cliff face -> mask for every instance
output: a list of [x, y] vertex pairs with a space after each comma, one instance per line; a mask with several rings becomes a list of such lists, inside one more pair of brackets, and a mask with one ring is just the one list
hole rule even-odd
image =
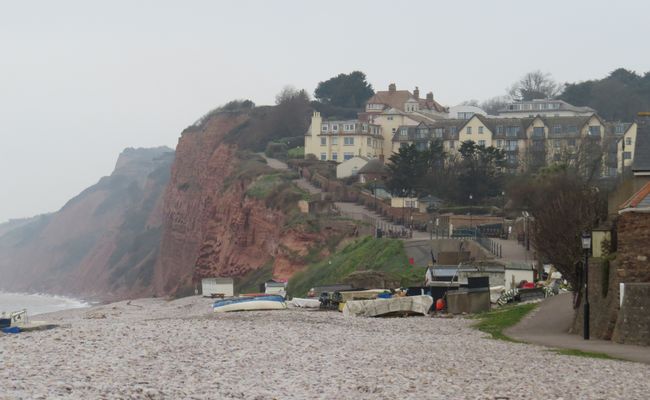
[[[315, 243], [320, 243], [330, 234], [339, 234], [336, 228], [325, 233], [309, 232], [299, 227], [291, 229], [285, 227], [286, 216], [284, 212], [266, 205], [264, 199], [247, 196], [247, 190], [256, 178], [256, 174], [247, 175], [247, 163], [232, 140], [224, 140], [243, 126], [255, 125], [248, 114], [221, 114], [209, 118], [199, 127], [194, 127], [185, 131], [179, 141], [169, 184], [164, 195], [163, 218], [163, 234], [160, 254], [155, 271], [155, 292], [160, 295], [178, 295], [192, 293], [203, 277], [220, 276], [240, 277], [252, 271], [271, 265], [273, 276], [277, 278], [287, 278], [306, 265], [301, 260]], [[274, 172], [265, 167], [258, 174]]]
[[104, 299], [111, 299], [151, 293], [151, 284], [160, 241], [162, 217], [162, 193], [169, 179], [170, 166], [173, 159], [173, 150], [164, 147], [152, 149], [127, 149], [119, 157], [114, 172], [72, 199], [58, 212], [38, 217], [2, 232], [0, 239], [0, 288], [11, 291], [36, 291], [65, 294]]

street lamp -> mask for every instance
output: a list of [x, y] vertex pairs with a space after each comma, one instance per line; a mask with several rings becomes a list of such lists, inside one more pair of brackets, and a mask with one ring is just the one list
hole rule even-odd
[[438, 239], [438, 234], [439, 236], [438, 232], [439, 222], [439, 218], [436, 218], [435, 222], [436, 230], [436, 239]]
[[590, 339], [589, 327], [590, 315], [588, 295], [588, 265], [589, 251], [591, 247], [591, 236], [589, 232], [585, 231], [582, 235], [581, 240], [582, 244], [582, 248], [585, 254], [584, 273], [584, 288], [585, 296], [583, 318], [584, 325], [583, 326], [583, 337], [586, 341]]
[[[473, 231], [473, 225], [471, 209], [473, 196], [470, 192], [469, 197], [469, 206], [470, 224], [470, 231], [474, 232]], [[473, 232], [472, 235], [473, 236], [474, 236]]]
[[430, 219], [428, 223], [430, 235], [430, 240], [434, 239], [433, 238], [433, 221], [431, 220]]

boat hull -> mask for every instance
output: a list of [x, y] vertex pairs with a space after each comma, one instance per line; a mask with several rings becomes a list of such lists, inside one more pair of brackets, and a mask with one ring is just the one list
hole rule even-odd
[[262, 310], [277, 310], [286, 309], [287, 306], [284, 300], [281, 296], [261, 296], [257, 297], [246, 297], [223, 300], [218, 301], [213, 304], [213, 311], [216, 312], [251, 311]]
[[345, 303], [342, 311], [345, 316], [358, 316], [371, 317], [406, 314], [413, 314], [426, 315], [429, 311], [433, 303], [433, 297], [426, 295], [420, 296], [394, 297], [389, 299], [359, 300], [349, 301]]

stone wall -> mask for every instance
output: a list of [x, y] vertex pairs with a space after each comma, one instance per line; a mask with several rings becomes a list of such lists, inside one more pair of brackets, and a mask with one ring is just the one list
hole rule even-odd
[[[615, 259], [608, 263], [606, 259], [589, 259], [589, 268], [590, 334], [593, 338], [609, 339], [622, 343], [629, 343], [650, 345], [649, 325], [648, 319], [650, 315], [650, 289], [642, 289], [635, 284], [643, 283], [650, 284], [650, 213], [628, 212], [619, 216], [617, 222], [618, 247]], [[582, 304], [577, 311], [573, 330], [578, 333], [582, 333], [583, 321]], [[626, 284], [625, 298], [622, 309], [620, 306], [619, 286], [621, 282]], [[632, 288], [629, 294], [627, 288]]]
[[621, 343], [650, 346], [650, 283], [629, 283], [625, 285], [623, 304], [619, 313], [612, 340]]

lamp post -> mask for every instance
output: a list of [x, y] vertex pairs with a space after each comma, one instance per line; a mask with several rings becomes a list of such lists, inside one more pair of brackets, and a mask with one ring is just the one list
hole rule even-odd
[[433, 221], [431, 220], [430, 219], [428, 223], [430, 235], [430, 240], [434, 239], [433, 238]]
[[584, 291], [585, 297], [584, 301], [583, 322], [584, 322], [583, 329], [583, 337], [585, 341], [590, 339], [589, 325], [590, 327], [590, 314], [588, 294], [588, 263], [589, 253], [591, 246], [591, 236], [589, 232], [585, 231], [582, 235], [581, 240], [583, 249], [585, 254], [584, 273]]
[[470, 192], [469, 197], [469, 206], [470, 224], [470, 231], [472, 231], [472, 236], [474, 236], [473, 229], [473, 224], [471, 208], [472, 204], [473, 195]]
[[435, 221], [436, 231], [436, 239], [438, 239], [438, 235], [439, 235], [438, 231], [439, 223], [439, 218], [437, 217]]
[[374, 209], [377, 214], [377, 202], [376, 185], [376, 178], [373, 178], [373, 186], [374, 204]]

